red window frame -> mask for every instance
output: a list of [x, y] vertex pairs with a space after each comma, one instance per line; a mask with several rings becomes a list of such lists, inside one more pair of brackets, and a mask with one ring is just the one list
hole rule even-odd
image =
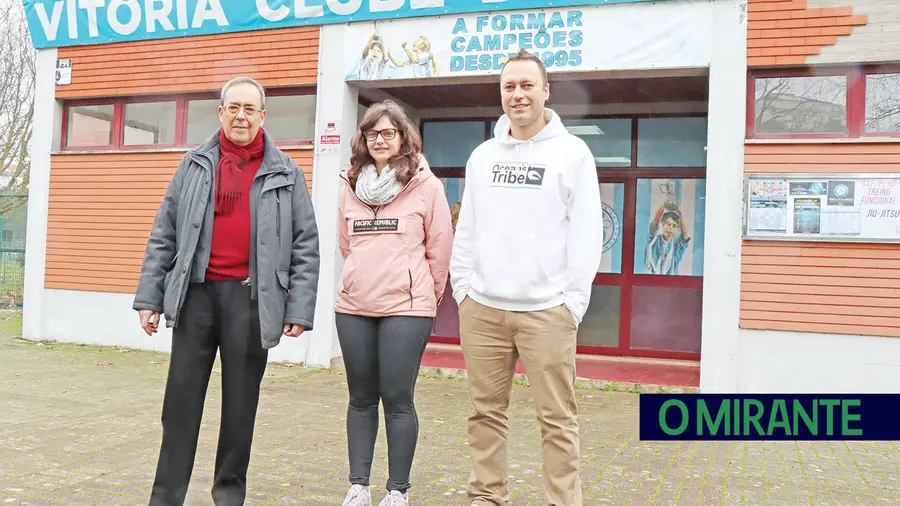
[[[66, 100], [63, 104], [61, 127], [60, 150], [69, 152], [88, 151], [118, 151], [181, 148], [191, 148], [200, 144], [186, 142], [188, 102], [195, 100], [219, 99], [218, 92], [130, 97], [115, 97]], [[175, 122], [175, 140], [174, 144], [124, 145], [124, 117], [125, 105], [135, 103], [147, 103], [150, 102], [175, 102], [176, 106]], [[68, 123], [69, 108], [89, 105], [113, 105], [112, 141], [109, 145], [69, 147], [67, 141], [69, 124]], [[313, 87], [266, 89], [266, 98], [282, 96], [315, 95], [316, 91]], [[277, 141], [275, 145], [304, 146], [313, 146], [314, 140]]]
[[[779, 69], [752, 70], [748, 72], [747, 95], [746, 139], [861, 139], [882, 137], [900, 137], [900, 132], [867, 132], [865, 128], [866, 106], [866, 79], [868, 75], [892, 73], [900, 74], [900, 65], [869, 65], [853, 67], [827, 67], [823, 68], [811, 67]], [[847, 77], [846, 114], [847, 131], [838, 133], [790, 133], [760, 134], [755, 132], [755, 114], [756, 106], [755, 85], [757, 79], [762, 78], [825, 77]]]

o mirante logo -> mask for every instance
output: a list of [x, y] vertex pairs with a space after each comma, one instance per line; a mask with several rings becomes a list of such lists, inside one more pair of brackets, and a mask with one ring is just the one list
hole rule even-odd
[[640, 440], [900, 440], [900, 425], [892, 421], [900, 405], [900, 394], [818, 395], [804, 394], [640, 394]]

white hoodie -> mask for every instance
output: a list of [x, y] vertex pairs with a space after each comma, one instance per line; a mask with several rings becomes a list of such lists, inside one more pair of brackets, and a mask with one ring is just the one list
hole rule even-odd
[[568, 132], [555, 112], [545, 107], [546, 127], [531, 139], [522, 142], [509, 135], [510, 121], [507, 115], [502, 115], [495, 128], [495, 136], [475, 149], [467, 162], [463, 197], [455, 234], [450, 267], [451, 284], [454, 297], [459, 304], [468, 296], [477, 302], [500, 310], [529, 311], [548, 309], [564, 303], [573, 315], [576, 325], [580, 324], [589, 302], [592, 282], [600, 265], [603, 241], [602, 209], [596, 166], [592, 152], [582, 140]]

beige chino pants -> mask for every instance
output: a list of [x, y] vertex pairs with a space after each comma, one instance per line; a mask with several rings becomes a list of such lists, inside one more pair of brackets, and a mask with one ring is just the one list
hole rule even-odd
[[541, 428], [543, 461], [542, 478], [547, 504], [555, 506], [582, 506], [582, 494], [579, 473], [580, 441], [574, 385], [577, 330], [569, 310], [563, 305], [542, 311], [516, 312], [493, 309], [466, 297], [459, 308], [461, 345], [467, 365], [468, 383], [473, 409], [468, 420], [468, 441], [473, 467], [468, 489], [470, 500], [483, 506], [503, 506], [509, 498], [508, 467], [508, 409], [517, 359], [521, 356], [535, 404], [537, 418]]

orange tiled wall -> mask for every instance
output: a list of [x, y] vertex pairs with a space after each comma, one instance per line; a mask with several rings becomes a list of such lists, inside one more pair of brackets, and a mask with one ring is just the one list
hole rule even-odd
[[[754, 240], [743, 242], [740, 326], [749, 329], [797, 331], [900, 337], [900, 246], [891, 244], [787, 242]], [[834, 142], [833, 143], [751, 144], [745, 147], [745, 172], [757, 174], [782, 172], [793, 173], [821, 173], [825, 179], [830, 175], [851, 172], [868, 173], [900, 173], [900, 143]]]
[[61, 48], [57, 58], [72, 58], [72, 76], [70, 85], [56, 86], [57, 98], [74, 98], [120, 96], [159, 93], [178, 93], [217, 90], [230, 78], [241, 75], [247, 75], [256, 79], [265, 86], [282, 86], [315, 84], [317, 74], [319, 46], [319, 27], [298, 27], [249, 32], [245, 32]]
[[[766, 241], [744, 241], [742, 252], [740, 327], [748, 329], [900, 337], [900, 300], [897, 296], [900, 279], [900, 246], [879, 244], [825, 243]], [[852, 42], [853, 27], [868, 24], [866, 13], [855, 13], [853, 7], [808, 8], [808, 0], [749, 0], [748, 37], [748, 67], [801, 66], [808, 63], [807, 56], [818, 54], [822, 46]], [[874, 172], [900, 173], [900, 143], [869, 142], [864, 139], [852, 142], [755, 142], [745, 146], [745, 173], [815, 173], [827, 178], [829, 173]]]
[[[62, 153], [52, 155], [45, 282], [45, 288], [126, 293], [133, 293], [136, 288], [142, 257], [153, 219], [172, 174], [184, 153], [176, 151], [152, 152], [82, 153]], [[287, 153], [304, 169], [309, 189], [311, 184], [313, 149], [288, 149]]]
[[[161, 151], [157, 152], [63, 153], [52, 155], [45, 288], [132, 293], [135, 289], [144, 247], [152, 219], [169, 179], [183, 152]], [[238, 75], [249, 75], [268, 87], [315, 84], [318, 65], [318, 26], [63, 48], [59, 50], [59, 58], [72, 58], [72, 84], [56, 87], [56, 96], [61, 99], [218, 91], [227, 80]], [[312, 182], [312, 149], [295, 149], [288, 151], [305, 170], [308, 184]]]

